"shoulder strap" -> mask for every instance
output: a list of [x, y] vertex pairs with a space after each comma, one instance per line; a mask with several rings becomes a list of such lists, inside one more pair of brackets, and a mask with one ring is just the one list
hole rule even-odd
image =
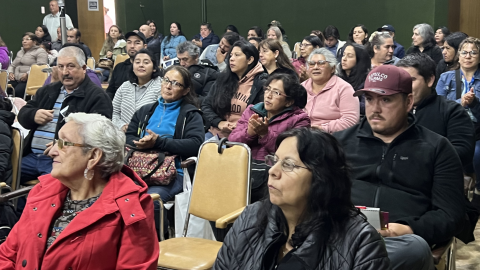
[[460, 69], [456, 69], [458, 70], [455, 70], [456, 89], [456, 99], [460, 99], [461, 98], [462, 90], [463, 90], [461, 86], [462, 86], [462, 83], [460, 73]]

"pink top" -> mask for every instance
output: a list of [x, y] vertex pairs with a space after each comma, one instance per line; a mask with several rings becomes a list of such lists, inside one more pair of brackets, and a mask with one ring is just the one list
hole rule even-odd
[[302, 83], [307, 91], [307, 103], [305, 109], [311, 120], [313, 126], [318, 126], [327, 132], [331, 133], [343, 130], [354, 125], [359, 121], [360, 111], [359, 99], [353, 96], [354, 90], [351, 85], [335, 75], [333, 75], [322, 91], [317, 94], [313, 93], [312, 79], [309, 79]]

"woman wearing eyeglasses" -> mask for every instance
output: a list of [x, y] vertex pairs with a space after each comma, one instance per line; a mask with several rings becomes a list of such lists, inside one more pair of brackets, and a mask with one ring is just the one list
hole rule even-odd
[[271, 39], [267, 39], [260, 42], [259, 47], [259, 52], [260, 62], [263, 66], [266, 72], [271, 76], [275, 74], [281, 73], [290, 75], [297, 76], [296, 72], [294, 67], [287, 56], [284, 52], [281, 44], [277, 40]]
[[[437, 94], [443, 96], [449, 100], [453, 100], [462, 105], [467, 111], [475, 126], [476, 132], [476, 144], [473, 165], [476, 175], [480, 174], [480, 89], [480, 71], [479, 67], [480, 61], [480, 39], [472, 37], [468, 37], [459, 45], [457, 55], [460, 68], [456, 70], [447, 71], [441, 75], [436, 87]], [[480, 211], [480, 177], [477, 177], [476, 184], [476, 188], [472, 202]], [[457, 82], [458, 77], [462, 82]]]
[[39, 182], [29, 193], [28, 200], [20, 220], [13, 228], [6, 240], [0, 247], [0, 269], [156, 269], [159, 251], [154, 224], [153, 205], [152, 199], [147, 193], [147, 185], [129, 168], [123, 165], [125, 135], [115, 127], [109, 119], [98, 114], [72, 113], [65, 118], [66, 122], [58, 133], [58, 137], [48, 154], [54, 160], [51, 174], [40, 176]]
[[130, 79], [122, 84], [118, 90], [113, 100], [113, 116], [112, 120], [115, 126], [122, 130], [125, 133], [134, 113], [143, 106], [149, 104], [154, 103], [160, 95], [162, 78], [160, 77], [160, 73], [156, 59], [151, 51], [147, 49], [142, 49], [134, 56], [133, 63], [133, 67], [130, 71], [129, 77]]
[[48, 56], [46, 51], [37, 45], [41, 42], [35, 34], [28, 32], [24, 34], [22, 41], [22, 48], [17, 54], [11, 65], [8, 67], [9, 77], [8, 79], [10, 84], [14, 87], [15, 91], [15, 97], [19, 97], [24, 98], [26, 85], [28, 78], [28, 74], [31, 66], [35, 64], [40, 65], [48, 64]]
[[[194, 94], [190, 73], [186, 68], [174, 65], [168, 68], [162, 80], [161, 95], [155, 103], [146, 105], [141, 108], [135, 113], [128, 126], [126, 134], [126, 144], [133, 146], [139, 149], [149, 149], [167, 152], [171, 155], [177, 155], [176, 162], [177, 176], [176, 180], [171, 181], [169, 185], [157, 186], [150, 186], [148, 192], [160, 194], [162, 200], [166, 202], [174, 198], [175, 195], [182, 191], [183, 175], [183, 171], [180, 166], [181, 161], [198, 154], [199, 149], [204, 140], [204, 127], [202, 117], [197, 105], [197, 100]], [[159, 204], [155, 201], [155, 210], [159, 209]]]
[[276, 140], [276, 155], [266, 156], [265, 161], [270, 167], [268, 181], [268, 194], [265, 200], [247, 206], [228, 233], [220, 250], [213, 268], [214, 270], [229, 269], [274, 269], [278, 270], [297, 269], [337, 269], [341, 270], [360, 269], [369, 270], [390, 269], [389, 261], [384, 242], [378, 232], [367, 222], [365, 217], [351, 203], [351, 184], [348, 174], [348, 168], [342, 148], [333, 136], [317, 129], [301, 128], [290, 130], [280, 134]]
[[292, 65], [294, 66], [296, 71], [300, 78], [300, 82], [302, 82], [308, 79], [308, 76], [306, 70], [306, 60], [310, 54], [313, 50], [319, 48], [324, 47], [324, 43], [319, 37], [314, 35], [309, 35], [311, 36], [306, 36], [300, 44], [300, 57], [297, 58], [292, 61]]
[[305, 110], [309, 116], [313, 126], [315, 126], [326, 132], [331, 133], [343, 130], [354, 125], [359, 121], [360, 111], [359, 99], [353, 96], [354, 90], [351, 85], [335, 75], [335, 69], [337, 62], [336, 58], [327, 48], [321, 48], [313, 51], [308, 58], [307, 63], [307, 72], [310, 78], [301, 84], [307, 89], [307, 102]]

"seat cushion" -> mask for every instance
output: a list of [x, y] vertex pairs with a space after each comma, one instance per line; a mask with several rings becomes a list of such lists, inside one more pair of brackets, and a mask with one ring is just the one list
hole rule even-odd
[[212, 268], [217, 256], [219, 250], [223, 243], [215, 241], [198, 238], [181, 237], [179, 238], [174, 238], [163, 241], [159, 243], [160, 249], [160, 253], [158, 261], [158, 266], [173, 269], [208, 269]]

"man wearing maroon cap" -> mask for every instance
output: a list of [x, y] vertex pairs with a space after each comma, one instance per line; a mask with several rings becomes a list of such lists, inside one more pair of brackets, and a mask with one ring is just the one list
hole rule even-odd
[[412, 80], [410, 74], [404, 70], [394, 66], [382, 65], [372, 70], [367, 77], [364, 89], [357, 91], [355, 95], [365, 95], [366, 117], [358, 124], [346, 130], [333, 134], [344, 147], [347, 160], [351, 166], [352, 190], [352, 200], [355, 205], [379, 208], [389, 213], [388, 229], [380, 231], [388, 251], [392, 269], [434, 269], [433, 259], [430, 251], [432, 246], [448, 241], [461, 229], [465, 213], [462, 165], [454, 148], [447, 139], [421, 126], [415, 124], [415, 117], [411, 112], [414, 101], [412, 94]]

